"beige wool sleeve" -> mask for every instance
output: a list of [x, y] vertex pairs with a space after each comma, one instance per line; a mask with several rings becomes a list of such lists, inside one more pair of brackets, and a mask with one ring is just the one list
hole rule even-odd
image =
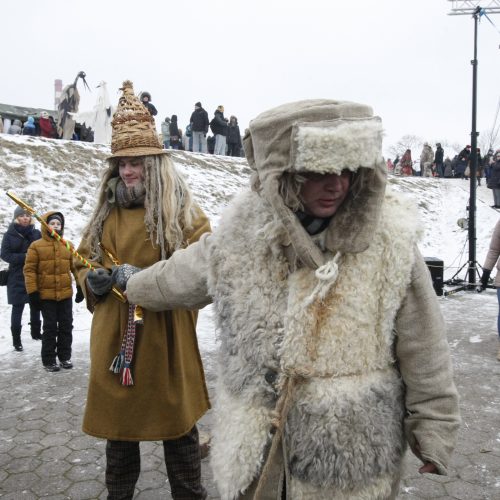
[[496, 265], [497, 269], [497, 276], [495, 280], [495, 285], [498, 286], [500, 285], [500, 264], [499, 260], [500, 252], [500, 219], [496, 224], [491, 238], [488, 252], [483, 266], [485, 269], [492, 270]]
[[[413, 269], [411, 282], [396, 321], [396, 355], [402, 377], [406, 387], [406, 400], [405, 433], [410, 446], [417, 456], [436, 465], [440, 474], [446, 475], [451, 453], [454, 448], [460, 420], [458, 405], [458, 394], [453, 379], [453, 373], [445, 326], [431, 280], [430, 274], [420, 253], [416, 248], [416, 258]], [[418, 454], [417, 443], [420, 450]]]
[[200, 309], [212, 302], [207, 289], [208, 257], [211, 233], [204, 233], [199, 240], [184, 249], [178, 250], [168, 259], [157, 263], [132, 276], [127, 283], [127, 295], [129, 302], [139, 305], [151, 311], [171, 310], [179, 308], [184, 309]]

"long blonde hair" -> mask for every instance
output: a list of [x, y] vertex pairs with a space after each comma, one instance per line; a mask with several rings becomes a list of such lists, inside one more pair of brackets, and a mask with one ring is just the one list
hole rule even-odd
[[[144, 222], [152, 243], [160, 246], [162, 259], [186, 244], [186, 235], [192, 228], [197, 209], [191, 191], [182, 175], [178, 172], [173, 163], [167, 154], [142, 156], [144, 164], [145, 210]], [[110, 179], [118, 176], [118, 164], [119, 158], [108, 159], [109, 167], [103, 175], [100, 185], [98, 203], [92, 215], [83, 232], [83, 238], [89, 239], [90, 253], [91, 259], [102, 261], [102, 253], [99, 246], [102, 236], [104, 222], [113, 206], [107, 199], [107, 186]]]

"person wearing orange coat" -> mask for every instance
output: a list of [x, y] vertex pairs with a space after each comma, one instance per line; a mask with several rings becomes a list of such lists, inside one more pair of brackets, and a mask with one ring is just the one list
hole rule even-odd
[[[73, 293], [71, 273], [75, 273], [71, 252], [52, 236], [48, 229], [42, 226], [42, 238], [32, 243], [28, 249], [24, 269], [25, 282], [30, 304], [35, 306], [39, 305], [43, 319], [43, 330], [41, 356], [45, 369], [50, 372], [57, 372], [60, 368], [56, 361], [57, 357], [63, 369], [69, 369], [73, 367], [71, 360], [73, 319], [72, 306], [72, 297]], [[62, 213], [51, 211], [44, 215], [44, 219], [52, 230], [62, 236], [64, 228], [64, 217]], [[83, 300], [83, 291], [77, 290], [76, 302]]]

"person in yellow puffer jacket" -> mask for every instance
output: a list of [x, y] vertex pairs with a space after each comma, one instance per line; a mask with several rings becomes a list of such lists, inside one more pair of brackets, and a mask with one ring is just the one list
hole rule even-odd
[[[43, 330], [41, 355], [43, 365], [48, 372], [58, 372], [60, 368], [56, 361], [58, 357], [61, 367], [68, 369], [73, 367], [71, 360], [73, 319], [72, 306], [72, 298], [73, 292], [71, 275], [75, 272], [71, 253], [68, 249], [59, 243], [43, 225], [42, 228], [42, 238], [33, 243], [28, 249], [24, 269], [25, 284], [31, 305], [39, 305], [43, 319]], [[62, 237], [64, 229], [64, 217], [62, 213], [51, 211], [43, 216], [49, 227]], [[83, 298], [82, 290], [77, 287], [76, 302], [80, 302]]]

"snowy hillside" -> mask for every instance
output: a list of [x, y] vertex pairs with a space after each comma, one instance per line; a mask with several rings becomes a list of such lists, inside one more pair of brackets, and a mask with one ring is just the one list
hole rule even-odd
[[[41, 213], [50, 209], [61, 210], [66, 218], [65, 236], [75, 243], [79, 244], [79, 236], [93, 208], [101, 175], [106, 168], [105, 159], [110, 153], [109, 147], [99, 144], [0, 134], [0, 236], [11, 222], [15, 204], [11, 199], [3, 195], [7, 191], [11, 191]], [[186, 176], [198, 202], [209, 216], [213, 220], [229, 198], [243, 186], [247, 185], [250, 171], [245, 159], [197, 154], [172, 150], [171, 154], [176, 165]]]
[[[11, 221], [15, 205], [4, 193], [9, 190], [32, 205], [40, 213], [52, 208], [60, 210], [66, 215], [67, 227], [65, 236], [78, 246], [82, 229], [88, 218], [95, 203], [96, 191], [109, 149], [102, 145], [0, 134], [0, 238]], [[450, 278], [468, 259], [467, 231], [457, 226], [457, 220], [467, 216], [466, 208], [469, 196], [469, 182], [457, 179], [400, 178], [391, 176], [388, 181], [391, 188], [403, 193], [412, 199], [423, 226], [423, 237], [420, 247], [423, 256], [441, 258], [445, 265], [445, 278]], [[250, 169], [244, 159], [180, 152], [172, 152], [174, 162], [187, 177], [197, 200], [216, 226], [218, 215], [232, 195], [248, 184]], [[477, 190], [477, 258], [480, 264], [484, 260], [492, 231], [499, 214], [489, 206], [492, 202], [492, 194], [483, 184]], [[91, 318], [83, 303], [74, 306], [74, 345], [86, 349]], [[0, 354], [11, 350], [10, 321], [10, 306], [6, 305], [6, 287], [0, 287], [0, 320], [5, 326], [0, 332]], [[215, 347], [210, 308], [206, 308], [200, 316], [199, 331], [201, 349], [212, 351]], [[24, 349], [38, 355], [36, 344], [28, 340]], [[467, 270], [463, 270], [458, 277], [465, 278]], [[0, 262], [1, 269], [6, 263]]]

